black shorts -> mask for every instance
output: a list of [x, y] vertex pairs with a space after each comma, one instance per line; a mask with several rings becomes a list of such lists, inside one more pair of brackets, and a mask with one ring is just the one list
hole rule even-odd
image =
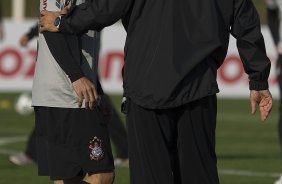
[[35, 107], [35, 119], [36, 127], [38, 162], [38, 174], [42, 176], [49, 176], [53, 180], [69, 179], [81, 174], [89, 173], [110, 172], [114, 170], [113, 156], [112, 155], [111, 146], [108, 133], [106, 120], [100, 109], [96, 108], [94, 110], [61, 108], [41, 107]]

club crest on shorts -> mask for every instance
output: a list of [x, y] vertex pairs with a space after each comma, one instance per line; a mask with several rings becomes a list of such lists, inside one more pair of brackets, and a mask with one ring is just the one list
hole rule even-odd
[[90, 141], [89, 149], [91, 150], [90, 155], [90, 159], [93, 160], [97, 160], [95, 161], [101, 160], [104, 156], [104, 152], [102, 148], [102, 140], [101, 140], [95, 136], [93, 139], [93, 140]]

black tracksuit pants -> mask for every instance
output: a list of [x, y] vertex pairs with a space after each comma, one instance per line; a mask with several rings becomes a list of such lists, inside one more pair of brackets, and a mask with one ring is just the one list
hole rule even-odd
[[216, 117], [217, 110], [216, 95], [212, 95], [176, 108], [161, 110], [152, 110], [143, 108], [135, 104], [131, 101], [126, 102], [129, 146], [130, 172], [130, 184], [219, 184], [217, 169], [217, 160], [215, 152], [215, 139]]

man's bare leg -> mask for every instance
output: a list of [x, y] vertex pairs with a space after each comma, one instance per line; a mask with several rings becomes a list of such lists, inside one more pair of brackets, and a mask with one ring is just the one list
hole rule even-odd
[[113, 184], [115, 174], [113, 173], [115, 172], [110, 172], [108, 173], [100, 173], [90, 174], [86, 174], [86, 175], [83, 180], [86, 182], [88, 182], [90, 184]]

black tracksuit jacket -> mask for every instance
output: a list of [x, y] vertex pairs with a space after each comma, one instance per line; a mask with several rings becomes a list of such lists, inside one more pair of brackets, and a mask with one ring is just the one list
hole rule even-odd
[[249, 77], [251, 90], [263, 90], [268, 89], [268, 78], [270, 70], [270, 62], [266, 54], [263, 37], [261, 33], [259, 16], [251, 0], [219, 0], [215, 1], [207, 0], [86, 0], [86, 2], [78, 6], [74, 6], [68, 14], [61, 19], [60, 31], [64, 33], [79, 34], [91, 29], [99, 30], [116, 22], [121, 18], [127, 34], [125, 49], [125, 63], [123, 71], [123, 77], [124, 95], [130, 98], [136, 103], [144, 107], [155, 109], [172, 108], [218, 92], [216, 81], [216, 69], [221, 66], [226, 56], [229, 42], [229, 35], [232, 34], [237, 40], [237, 45], [244, 68]]

